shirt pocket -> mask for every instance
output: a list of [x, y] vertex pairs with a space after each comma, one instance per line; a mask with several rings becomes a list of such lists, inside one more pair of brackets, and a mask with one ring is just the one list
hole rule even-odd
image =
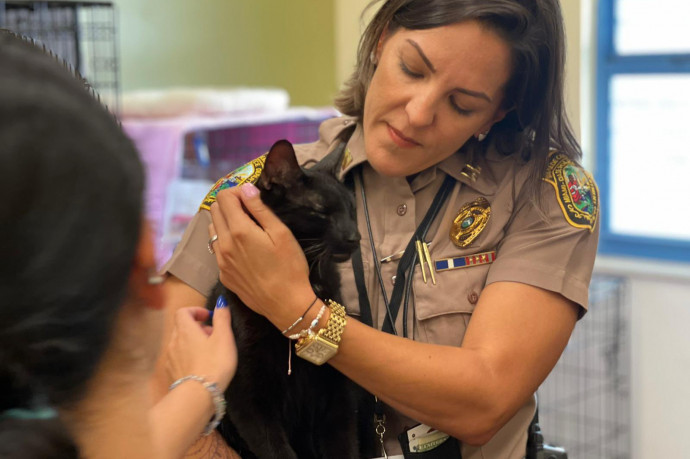
[[416, 317], [416, 340], [440, 345], [461, 346], [468, 324], [485, 284], [490, 266], [487, 264], [444, 271], [435, 273], [437, 284], [433, 284], [427, 272], [427, 284], [423, 282], [421, 273], [416, 272], [414, 283], [414, 293]]
[[[351, 260], [336, 264], [338, 274], [340, 275], [341, 287], [340, 295], [342, 300], [341, 303], [346, 309], [347, 314], [360, 320], [361, 314], [359, 301], [359, 297], [355, 280], [353, 267]], [[363, 260], [364, 273], [363, 276], [366, 280], [366, 275], [370, 272], [369, 267], [369, 261]]]

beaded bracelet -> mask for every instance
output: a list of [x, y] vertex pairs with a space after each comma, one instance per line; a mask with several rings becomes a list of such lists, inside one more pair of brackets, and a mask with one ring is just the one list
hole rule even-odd
[[170, 385], [169, 390], [172, 390], [181, 384], [187, 381], [193, 380], [201, 383], [206, 390], [211, 394], [215, 412], [213, 419], [208, 423], [203, 432], [204, 437], [210, 435], [215, 429], [221, 421], [226, 411], [226, 402], [222, 393], [216, 383], [207, 381], [204, 377], [196, 375], [187, 375], [175, 381]]
[[291, 325], [286, 329], [281, 332], [284, 335], [294, 328], [294, 327], [304, 319], [304, 317], [313, 306], [316, 302], [318, 300], [318, 296], [315, 296], [314, 300], [311, 303], [301, 316]]
[[299, 333], [288, 336], [289, 339], [294, 340], [307, 336], [314, 333], [314, 329], [318, 324], [319, 321], [322, 317], [327, 307], [324, 303], [319, 311], [315, 319], [313, 319], [308, 328], [301, 331]]

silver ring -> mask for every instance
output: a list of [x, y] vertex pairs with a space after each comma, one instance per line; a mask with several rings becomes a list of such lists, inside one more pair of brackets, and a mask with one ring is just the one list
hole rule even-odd
[[218, 239], [218, 234], [214, 235], [209, 239], [208, 246], [208, 250], [210, 254], [214, 254], [215, 252], [213, 248], [213, 243], [217, 241]]

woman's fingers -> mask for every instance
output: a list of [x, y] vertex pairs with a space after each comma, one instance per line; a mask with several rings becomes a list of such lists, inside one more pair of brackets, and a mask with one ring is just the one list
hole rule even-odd
[[182, 311], [178, 315], [178, 317], [184, 318], [186, 314], [186, 316], [191, 317], [194, 321], [199, 322], [203, 322], [209, 319], [210, 311], [204, 308], [198, 307], [185, 307], [187, 308], [182, 308], [178, 311]]
[[226, 388], [235, 373], [237, 364], [237, 351], [231, 327], [230, 313], [227, 306], [227, 301], [223, 300], [219, 302], [213, 313], [213, 327], [202, 324], [210, 317], [210, 312], [202, 308], [182, 308], [176, 314], [176, 324], [168, 350], [167, 368], [173, 380], [190, 374], [203, 375], [218, 383], [222, 390]]
[[[217, 234], [218, 238], [214, 245], [219, 243], [227, 250], [226, 244], [243, 243], [248, 240], [276, 243], [276, 240], [283, 241], [286, 236], [292, 234], [270, 208], [264, 204], [260, 197], [259, 189], [251, 183], [246, 183], [238, 187], [222, 190], [217, 196], [217, 201], [210, 207], [213, 225], [209, 227], [209, 234], [211, 238]], [[263, 237], [268, 237], [268, 240], [261, 241]], [[228, 234], [231, 238], [225, 238]]]
[[214, 332], [216, 334], [222, 339], [229, 340], [232, 333], [230, 312], [228, 306], [227, 299], [222, 295], [220, 295], [216, 303], [216, 307], [214, 310], [212, 321]]
[[281, 229], [285, 227], [283, 223], [274, 213], [269, 207], [264, 204], [260, 197], [259, 189], [254, 185], [250, 183], [245, 183], [239, 187], [241, 203], [243, 204], [247, 211], [270, 236], [271, 232], [277, 229]]
[[178, 344], [180, 340], [190, 341], [202, 339], [206, 333], [203, 328], [203, 322], [207, 321], [210, 317], [210, 311], [200, 307], [186, 307], [178, 310], [175, 316], [175, 327], [173, 331], [173, 335], [171, 342]]
[[235, 373], [237, 365], [237, 352], [234, 337], [231, 326], [231, 316], [227, 301], [221, 294], [214, 310], [213, 319], [213, 330], [210, 339], [210, 344], [214, 347], [213, 352], [215, 352], [219, 358], [216, 367], [218, 371], [218, 384], [222, 387], [227, 387]]
[[[211, 214], [217, 230], [221, 233], [238, 228], [256, 228], [258, 225], [249, 215], [243, 207], [243, 203], [240, 196], [241, 194], [240, 189], [246, 185], [242, 186], [223, 190], [219, 192], [216, 198], [216, 202], [211, 205]], [[260, 201], [260, 196], [256, 198]], [[255, 190], [259, 190], [254, 187]]]

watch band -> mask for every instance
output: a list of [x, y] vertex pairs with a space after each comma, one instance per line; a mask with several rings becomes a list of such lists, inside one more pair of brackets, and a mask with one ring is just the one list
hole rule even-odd
[[320, 330], [319, 333], [322, 337], [329, 340], [337, 345], [340, 343], [344, 329], [347, 323], [346, 311], [344, 307], [335, 301], [328, 299], [326, 302], [331, 310], [331, 314], [327, 323], [326, 327]]
[[347, 323], [347, 319], [345, 308], [341, 305], [331, 300], [325, 301], [331, 311], [329, 318], [325, 327], [321, 329], [316, 333], [311, 333], [306, 336], [299, 339], [296, 344], [296, 352], [298, 356], [316, 365], [321, 365], [325, 363], [337, 353], [344, 329]]

